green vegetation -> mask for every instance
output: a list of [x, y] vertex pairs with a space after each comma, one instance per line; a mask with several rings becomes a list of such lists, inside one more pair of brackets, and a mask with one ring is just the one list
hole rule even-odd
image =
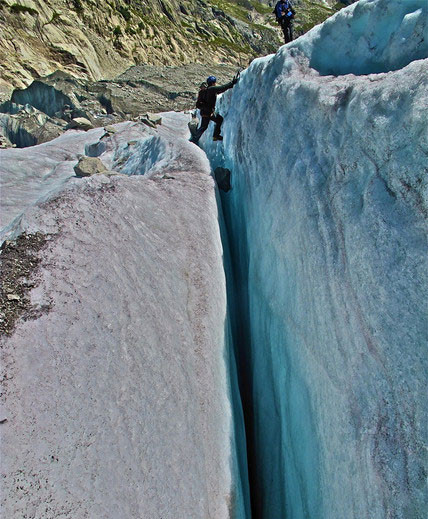
[[[260, 32], [261, 25], [256, 23], [252, 23], [249, 18], [249, 12], [254, 11], [260, 15], [264, 16], [266, 22], [274, 23], [273, 7], [261, 3], [257, 0], [213, 0], [212, 4], [227, 14], [247, 24], [256, 31]], [[323, 21], [343, 7], [343, 4], [339, 2], [333, 7], [329, 7], [319, 2], [310, 0], [306, 0], [299, 3], [296, 7], [296, 12], [295, 28], [297, 34], [302, 34]]]
[[250, 22], [249, 21], [248, 14], [248, 7], [244, 7], [233, 2], [226, 0], [213, 0], [212, 5], [216, 6], [219, 9], [223, 11], [227, 14], [240, 20], [246, 23]]
[[335, 5], [333, 8], [312, 1], [308, 1], [303, 4], [300, 4], [300, 8], [297, 10], [295, 26], [297, 34], [302, 34], [313, 28], [314, 26], [323, 22], [330, 16], [339, 10]]
[[83, 11], [83, 5], [81, 1], [82, 0], [72, 0], [72, 5], [75, 11], [79, 12], [77, 13], [82, 13]]
[[258, 1], [252, 1], [251, 4], [254, 9], [260, 14], [264, 15], [268, 15], [272, 14], [273, 9], [271, 6], [257, 2]]
[[134, 28], [128, 23], [125, 28], [125, 33], [131, 35], [136, 35], [138, 31]]
[[33, 8], [26, 6], [18, 4], [13, 4], [9, 6], [11, 12], [18, 14], [21, 13], [27, 13], [31, 15], [36, 16], [39, 14], [37, 10]]
[[114, 28], [113, 33], [113, 34], [115, 37], [119, 37], [123, 34], [122, 33], [121, 29], [119, 25], [118, 25]]
[[171, 29], [171, 23], [167, 17], [163, 13], [159, 13], [159, 16], [155, 17], [151, 15], [148, 15], [138, 11], [134, 10], [133, 9], [133, 13], [147, 26], [151, 26], [154, 30], [158, 27], [166, 28]]
[[128, 22], [131, 18], [131, 13], [129, 9], [125, 7], [121, 6], [119, 6], [117, 10], [125, 20], [126, 21]]
[[227, 14], [244, 22], [249, 24], [249, 12], [254, 11], [261, 15], [271, 15], [273, 10], [271, 6], [262, 3], [256, 0], [213, 0], [212, 4]]
[[209, 45], [215, 48], [228, 48], [236, 52], [246, 54], [251, 54], [252, 50], [249, 45], [240, 45], [232, 41], [227, 40], [223, 38], [216, 37], [208, 42]]

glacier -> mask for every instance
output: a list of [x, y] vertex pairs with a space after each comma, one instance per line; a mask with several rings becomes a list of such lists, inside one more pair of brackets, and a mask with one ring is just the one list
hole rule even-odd
[[[244, 518], [249, 516], [243, 423], [227, 317], [225, 279], [214, 183], [205, 153], [187, 141], [187, 114], [166, 113], [158, 131], [130, 121], [114, 126], [115, 134], [103, 130], [70, 131], [51, 142], [24, 149], [0, 150], [3, 240], [42, 232], [47, 244], [40, 252], [41, 266], [30, 276], [30, 297], [36, 318], [21, 319], [11, 335], [1, 337], [2, 394], [0, 412], [2, 475], [1, 503], [4, 517], [123, 518]], [[75, 178], [73, 168], [81, 155], [98, 156], [113, 174]]]
[[[188, 114], [166, 113], [157, 130], [130, 121], [114, 126], [115, 134], [101, 128], [84, 132], [71, 130], [51, 142], [24, 149], [0, 150], [1, 241], [41, 231], [47, 240], [38, 270], [32, 275], [30, 297], [37, 318], [20, 320], [10, 336], [1, 338], [3, 391], [0, 412], [3, 511], [9, 517], [48, 517], [276, 519], [423, 519], [427, 510], [427, 248], [428, 64], [427, 3], [422, 0], [360, 0], [272, 55], [254, 60], [235, 87], [220, 98], [217, 107], [224, 118], [224, 143], [212, 142], [210, 130], [201, 139], [202, 150], [187, 141]], [[81, 155], [100, 158], [112, 174], [75, 179], [73, 167]], [[232, 191], [219, 193], [210, 174], [218, 165], [232, 171]]]
[[235, 308], [235, 337], [246, 426], [253, 518], [274, 519], [375, 519], [379, 518], [422, 519], [428, 510], [426, 482], [427, 464], [427, 254], [428, 74], [427, 2], [420, 0], [362, 0], [339, 13], [294, 42], [282, 47], [276, 54], [254, 60], [233, 90], [224, 94], [217, 105], [224, 118], [222, 146], [211, 141], [212, 134], [207, 132], [200, 141], [214, 167], [221, 166], [232, 170], [232, 191], [220, 194], [233, 263], [227, 271], [231, 305]]

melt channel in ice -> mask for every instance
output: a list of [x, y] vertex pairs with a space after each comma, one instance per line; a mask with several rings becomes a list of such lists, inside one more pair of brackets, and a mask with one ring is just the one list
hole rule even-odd
[[427, 241], [428, 67], [427, 2], [423, 0], [360, 0], [271, 56], [254, 60], [235, 87], [220, 98], [217, 109], [224, 116], [223, 145], [210, 142], [211, 136], [207, 131], [201, 141], [214, 167], [221, 165], [232, 170], [232, 191], [222, 195], [223, 212], [227, 223], [233, 267], [229, 271], [231, 299], [235, 312], [239, 364], [250, 372], [240, 379], [246, 422], [251, 493], [254, 515], [266, 519], [423, 519], [427, 510], [426, 474], [427, 422]]

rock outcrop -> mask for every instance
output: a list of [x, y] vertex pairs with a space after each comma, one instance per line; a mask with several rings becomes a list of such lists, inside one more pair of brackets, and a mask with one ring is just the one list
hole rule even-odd
[[14, 90], [10, 100], [0, 104], [0, 131], [3, 135], [2, 147], [14, 145], [24, 147], [45, 142], [60, 135], [65, 128], [78, 127], [71, 120], [83, 118], [87, 119], [86, 129], [92, 126], [98, 127], [129, 119], [145, 119], [148, 125], [155, 125], [159, 117], [150, 116], [150, 112], [177, 110], [186, 110], [194, 107], [196, 92], [201, 81], [209, 74], [215, 74], [220, 82], [227, 82], [236, 72], [236, 68], [230, 65], [206, 65], [191, 64], [177, 67], [162, 67], [150, 66], [132, 67], [113, 80], [93, 82], [81, 79], [76, 79], [63, 72], [58, 71], [44, 78], [33, 81], [28, 88]]
[[[247, 62], [249, 58], [274, 51], [281, 42], [272, 13], [272, 7], [254, 0], [239, 2], [232, 0], [219, 0], [207, 2], [192, 0], [171, 0], [136, 2], [114, 0], [98, 3], [88, 0], [18, 0], [0, 0], [0, 101], [2, 92], [7, 96], [12, 87], [24, 88], [34, 79], [48, 75], [57, 70], [63, 70], [76, 77], [94, 80], [110, 79], [133, 65], [149, 64], [160, 65], [175, 65], [187, 63], [212, 63], [227, 62], [237, 64]], [[325, 2], [300, 0], [299, 7], [300, 32], [305, 31], [334, 12]]]
[[84, 117], [79, 117], [71, 119], [71, 120], [66, 127], [66, 129], [75, 129], [82, 130], [86, 131], [94, 128], [90, 120]]

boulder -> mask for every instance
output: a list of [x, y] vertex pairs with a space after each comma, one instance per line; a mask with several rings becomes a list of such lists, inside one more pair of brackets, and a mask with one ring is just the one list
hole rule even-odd
[[67, 126], [66, 129], [75, 129], [84, 130], [86, 131], [94, 128], [93, 124], [87, 118], [81, 117], [76, 117], [78, 118], [73, 118]]
[[108, 125], [104, 127], [105, 132], [108, 134], [112, 134], [116, 133], [116, 129], [111, 125]]
[[108, 172], [106, 167], [101, 160], [97, 157], [87, 157], [85, 156], [80, 158], [76, 166], [73, 167], [77, 177], [82, 177], [91, 176], [97, 174], [104, 174]]
[[147, 113], [139, 118], [142, 123], [154, 128], [162, 123], [162, 118], [160, 115], [149, 113]]

